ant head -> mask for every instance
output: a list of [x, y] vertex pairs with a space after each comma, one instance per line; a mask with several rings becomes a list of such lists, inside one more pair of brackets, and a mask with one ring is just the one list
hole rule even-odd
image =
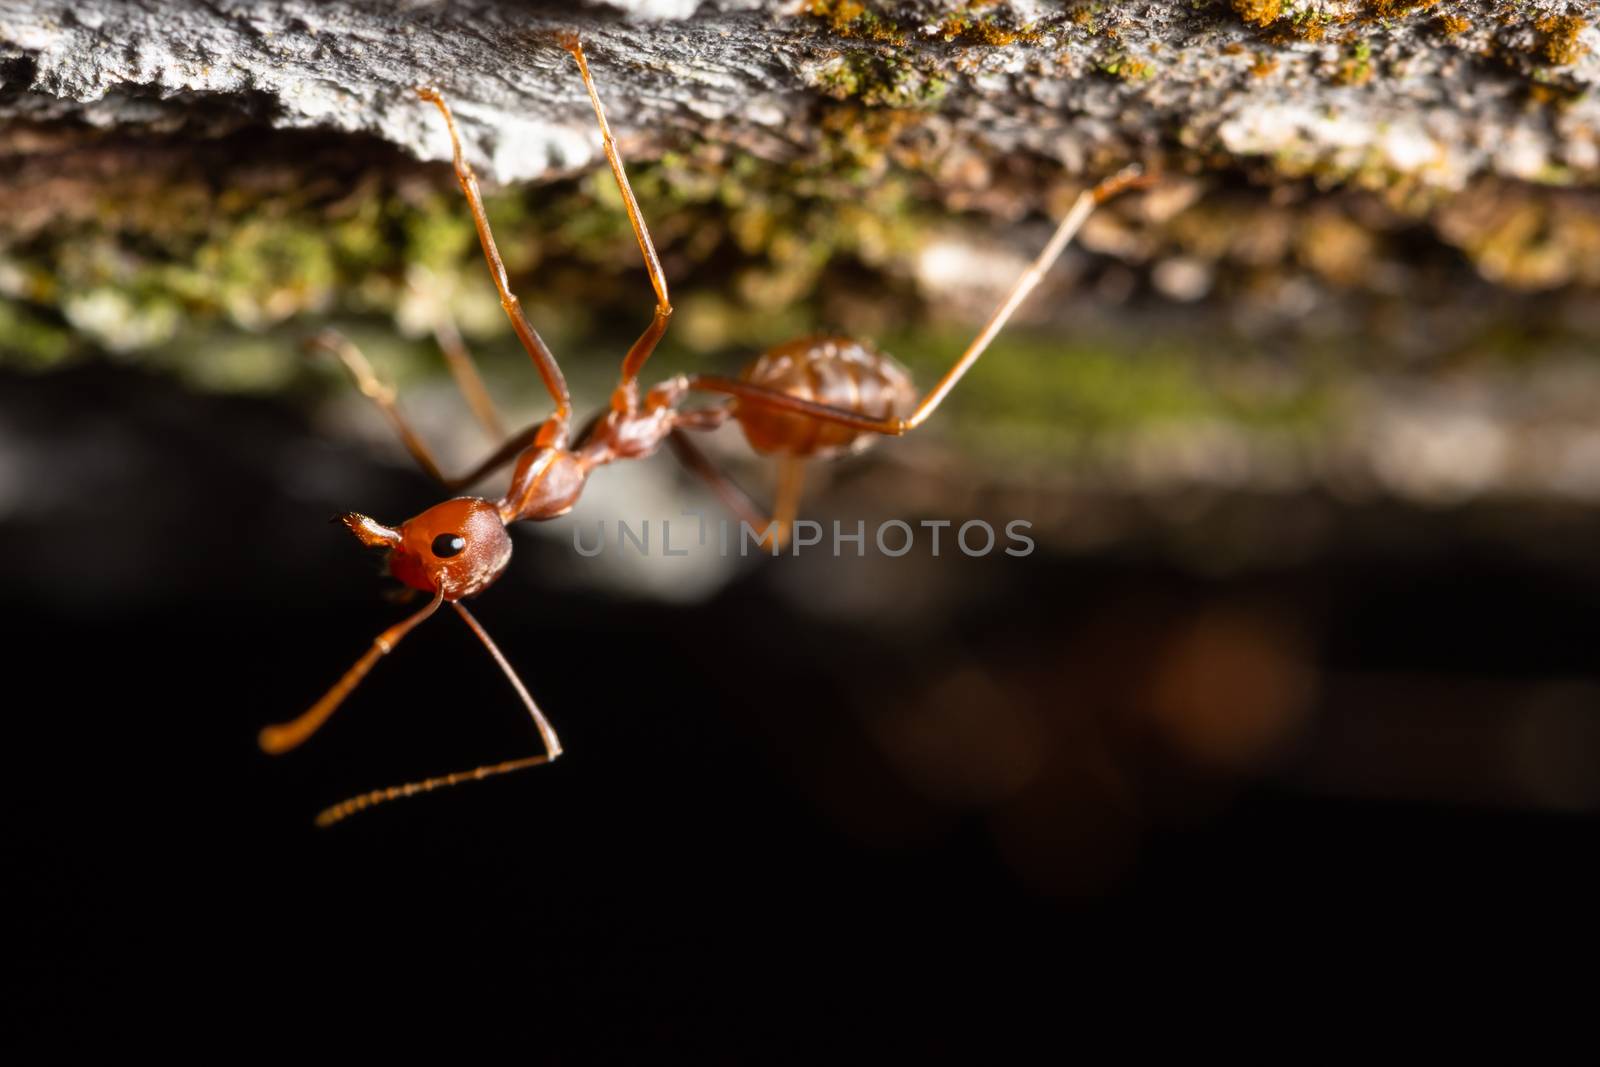
[[477, 498], [457, 498], [440, 503], [394, 529], [354, 512], [339, 517], [366, 546], [389, 548], [389, 571], [405, 584], [430, 593], [442, 588], [445, 600], [454, 601], [477, 594], [492, 584], [509, 564], [512, 544], [496, 506]]

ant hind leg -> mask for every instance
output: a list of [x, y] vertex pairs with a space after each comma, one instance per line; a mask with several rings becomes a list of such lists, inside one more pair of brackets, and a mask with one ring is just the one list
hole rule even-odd
[[1130, 166], [1080, 194], [1041, 252], [1012, 285], [1010, 291], [960, 357], [908, 415], [874, 418], [846, 409], [809, 401], [744, 381], [716, 376], [695, 376], [688, 379], [688, 388], [734, 396], [743, 404], [792, 413], [868, 432], [897, 436], [907, 433], [929, 418], [964, 375], [977, 362], [1026, 297], [1031, 293], [1098, 205], [1122, 192], [1148, 183], [1137, 166]]
[[772, 516], [768, 517], [746, 492], [695, 445], [681, 429], [675, 429], [668, 438], [668, 444], [684, 467], [704, 480], [723, 503], [748, 529], [762, 533], [758, 547], [770, 548], [775, 555], [786, 546], [797, 511], [804, 470], [804, 461], [794, 457], [784, 457], [779, 473], [780, 478], [778, 500]]

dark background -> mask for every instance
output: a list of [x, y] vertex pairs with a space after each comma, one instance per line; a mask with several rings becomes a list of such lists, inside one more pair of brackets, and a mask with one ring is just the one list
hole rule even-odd
[[[1043, 550], [1024, 560], [945, 561], [975, 570], [926, 618], [843, 621], [796, 609], [783, 560], [762, 562], [703, 605], [620, 600], [547, 580], [572, 560], [562, 544], [522, 538], [512, 574], [476, 608], [560, 730], [568, 754], [556, 765], [381, 808], [324, 832], [309, 821], [323, 805], [374, 786], [523, 754], [535, 741], [508, 688], [463, 627], [443, 615], [413, 635], [305, 748], [277, 760], [258, 753], [255, 731], [299, 712], [402, 610], [383, 600], [374, 565], [327, 516], [352, 505], [392, 519], [434, 502], [423, 479], [313, 432], [295, 402], [191, 396], [170, 380], [93, 364], [45, 377], [5, 376], [0, 392], [9, 512], [0, 526], [10, 760], [9, 880], [20, 884], [21, 985], [42, 1006], [32, 1023], [58, 1046], [100, 1036], [65, 1020], [115, 1009], [260, 1014], [268, 1031], [368, 995], [403, 1006], [432, 988], [487, 983], [537, 1056], [575, 1019], [573, 1049], [694, 1048], [718, 1058], [770, 1058], [846, 1027], [871, 1029], [903, 1051], [944, 1051], [953, 1035], [1080, 1019], [1085, 987], [1135, 1002], [1174, 986], [1183, 999], [1228, 993], [1240, 968], [1256, 983], [1332, 981], [1352, 959], [1374, 983], [1446, 965], [1496, 982], [1538, 970], [1533, 954], [1578, 952], [1594, 930], [1595, 623], [1600, 617], [1600, 575], [1578, 545], [1595, 543], [1589, 517], [1343, 513], [1354, 535], [1303, 565], [1202, 577], [1136, 547], [1069, 556]], [[1222, 632], [1297, 635], [1287, 647], [1316, 681], [1308, 719], [1271, 756], [1225, 770], [1199, 765], [1136, 711], [1171, 634], [1215, 613], [1244, 623]], [[929, 678], [956, 659], [981, 666], [1005, 705], [1030, 708], [1049, 761], [1023, 788], [974, 798], [922, 787], [875, 744], [872, 724], [924, 705]], [[1515, 711], [1553, 678], [1563, 704], [1530, 750]]]

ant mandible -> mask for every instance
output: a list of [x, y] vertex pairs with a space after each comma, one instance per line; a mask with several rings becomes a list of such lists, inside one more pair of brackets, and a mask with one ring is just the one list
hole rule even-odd
[[[1132, 166], [1080, 195], [1047, 243], [953, 366], [920, 401], [904, 366], [863, 342], [843, 336], [814, 336], [778, 345], [749, 364], [737, 379], [700, 375], [672, 377], [640, 394], [637, 377], [665, 332], [673, 312], [665, 276], [630, 185], [580, 42], [569, 32], [558, 41], [573, 56], [591, 101], [607, 156], [657, 299], [652, 321], [627, 353], [610, 404], [574, 445], [571, 440], [572, 404], [562, 372], [512, 292], [486, 216], [474, 170], [465, 159], [451, 110], [437, 88], [420, 87], [417, 94], [440, 111], [451, 139], [454, 167], [503, 308], [556, 406], [549, 418], [510, 438], [467, 475], [447, 477], [397, 407], [395, 394], [351, 343], [330, 331], [312, 342], [339, 357], [362, 393], [379, 406], [423, 470], [453, 493], [514, 461], [509, 488], [499, 500], [454, 497], [393, 528], [354, 511], [337, 516], [364, 546], [386, 549], [389, 572], [407, 586], [432, 595], [428, 605], [376, 636], [371, 647], [320, 700], [295, 720], [262, 729], [258, 739], [265, 752], [278, 755], [299, 746], [321, 726], [380, 659], [446, 602], [458, 613], [500, 667], [525, 705], [542, 739], [544, 753], [369, 792], [324, 809], [315, 821], [325, 827], [379, 803], [550, 762], [562, 754], [560, 740], [508, 661], [462, 601], [486, 590], [505, 571], [511, 557], [510, 523], [552, 519], [572, 509], [593, 470], [617, 461], [647, 457], [666, 444], [754, 529], [781, 546], [795, 517], [804, 462], [859, 450], [881, 435], [902, 435], [924, 422], [980, 356], [1100, 202], [1143, 181]], [[777, 502], [770, 520], [688, 440], [685, 431], [712, 430], [732, 417], [753, 449], [782, 461]], [[475, 413], [493, 433], [498, 423], [480, 381], [460, 343], [446, 343], [446, 354]], [[686, 409], [679, 406], [694, 391], [726, 396], [718, 405]]]

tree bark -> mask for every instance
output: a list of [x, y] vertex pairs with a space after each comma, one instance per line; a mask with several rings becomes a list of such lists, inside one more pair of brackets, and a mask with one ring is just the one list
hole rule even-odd
[[1436, 4], [1415, 0], [1238, 0], [1200, 4], [1163, 0], [1059, 6], [1022, 0], [977, 6], [931, 2], [614, 0], [582, 7], [492, 0], [403, 4], [357, 0], [172, 0], [129, 4], [120, 0], [0, 1], [0, 120], [81, 121], [97, 128], [165, 129], [250, 124], [373, 135], [422, 159], [445, 159], [446, 140], [411, 88], [436, 84], [455, 101], [471, 157], [496, 181], [548, 178], [594, 161], [597, 140], [572, 63], [551, 37], [557, 29], [581, 31], [619, 132], [641, 152], [679, 135], [723, 139], [775, 155], [792, 150], [817, 98], [851, 96], [876, 104], [927, 108], [943, 136], [979, 143], [987, 153], [1026, 153], [1079, 171], [1106, 156], [1155, 151], [1204, 166], [1249, 164], [1342, 178], [1377, 172], [1456, 190], [1484, 173], [1529, 180], [1591, 181], [1600, 169], [1600, 60], [1593, 2], [1473, 0]]

